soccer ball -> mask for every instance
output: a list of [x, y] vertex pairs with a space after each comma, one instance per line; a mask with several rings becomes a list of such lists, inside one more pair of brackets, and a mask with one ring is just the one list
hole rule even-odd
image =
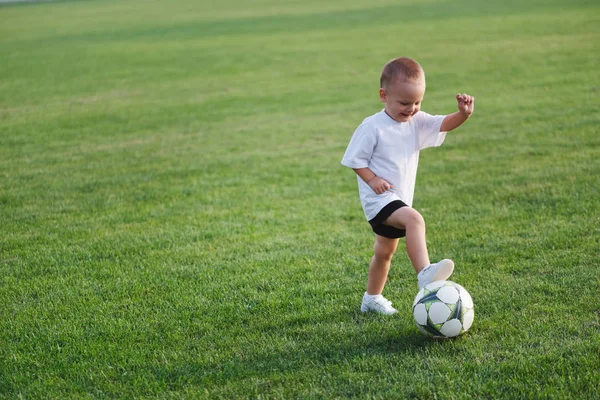
[[420, 290], [414, 300], [412, 309], [414, 318], [418, 329], [426, 335], [436, 338], [450, 338], [455, 337], [467, 331], [472, 325], [474, 318], [474, 305], [471, 297], [464, 287], [452, 281], [436, 281], [430, 283]]

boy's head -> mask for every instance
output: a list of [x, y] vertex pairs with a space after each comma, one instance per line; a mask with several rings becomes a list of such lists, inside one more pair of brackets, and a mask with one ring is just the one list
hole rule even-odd
[[380, 99], [385, 105], [385, 111], [390, 117], [399, 122], [408, 122], [412, 116], [419, 111], [425, 92], [425, 74], [420, 64], [411, 58], [401, 57], [390, 61], [384, 66], [380, 80]]

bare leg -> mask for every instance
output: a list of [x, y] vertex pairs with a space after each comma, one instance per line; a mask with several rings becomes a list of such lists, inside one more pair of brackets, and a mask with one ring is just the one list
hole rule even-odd
[[367, 294], [372, 295], [382, 294], [388, 275], [392, 258], [396, 250], [399, 240], [376, 235], [376, 241], [374, 247], [374, 255], [371, 261], [369, 269], [367, 289]]
[[402, 207], [390, 215], [385, 223], [389, 225], [397, 228], [406, 230], [406, 248], [408, 256], [414, 268], [417, 273], [430, 264], [430, 261], [426, 244], [425, 223], [423, 218], [419, 212], [412, 208], [408, 207]]

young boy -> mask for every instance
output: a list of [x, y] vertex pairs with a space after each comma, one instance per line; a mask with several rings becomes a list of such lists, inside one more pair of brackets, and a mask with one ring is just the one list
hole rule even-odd
[[364, 295], [361, 307], [362, 312], [372, 311], [390, 315], [398, 312], [382, 294], [387, 278], [391, 261], [401, 237], [406, 237], [406, 248], [408, 256], [417, 274], [419, 288], [437, 280], [445, 280], [453, 273], [454, 265], [452, 260], [446, 259], [434, 264], [430, 263], [425, 236], [425, 223], [420, 213], [411, 207], [412, 203], [420, 149], [439, 146], [443, 143], [446, 133], [458, 127], [468, 119], [474, 110], [474, 98], [466, 94], [457, 94], [458, 111], [452, 114], [434, 116], [420, 111], [425, 91], [425, 75], [421, 66], [413, 59], [402, 57], [390, 61], [384, 66], [380, 81], [379, 98], [385, 105], [385, 109], [365, 119], [354, 133], [342, 160], [342, 164], [353, 169], [357, 175], [359, 193], [364, 213], [376, 235], [374, 254], [369, 267], [367, 290]]

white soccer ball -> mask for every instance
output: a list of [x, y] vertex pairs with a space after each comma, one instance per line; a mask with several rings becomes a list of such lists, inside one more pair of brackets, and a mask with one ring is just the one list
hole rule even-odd
[[467, 331], [472, 325], [474, 318], [474, 306], [472, 298], [465, 288], [455, 282], [449, 281], [437, 281], [429, 284], [420, 290], [414, 300], [412, 309], [414, 319], [419, 330], [426, 335], [437, 338], [450, 338], [455, 337]]

